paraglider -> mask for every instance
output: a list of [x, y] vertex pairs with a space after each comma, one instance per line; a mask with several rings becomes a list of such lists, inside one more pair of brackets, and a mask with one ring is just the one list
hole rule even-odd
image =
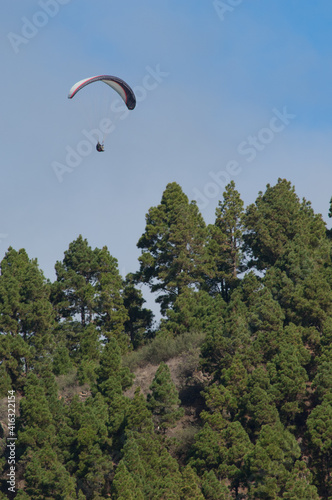
[[[126, 82], [119, 78], [114, 76], [106, 75], [101, 75], [84, 79], [79, 81], [73, 85], [69, 92], [68, 98], [71, 99], [82, 89], [86, 86], [92, 83], [100, 81], [105, 83], [117, 92], [123, 100], [129, 110], [133, 110], [136, 105], [136, 98], [134, 93], [130, 86]], [[95, 149], [99, 152], [104, 152], [104, 144], [98, 141]]]

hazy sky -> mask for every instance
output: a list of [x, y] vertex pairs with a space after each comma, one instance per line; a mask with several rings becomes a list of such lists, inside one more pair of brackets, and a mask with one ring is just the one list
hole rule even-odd
[[[258, 192], [281, 177], [292, 181], [298, 195], [311, 201], [315, 212], [322, 213], [329, 227], [328, 211], [332, 188], [332, 0], [105, 0], [2, 0], [0, 9], [1, 57], [1, 189], [0, 254], [2, 259], [8, 247], [25, 248], [31, 258], [36, 258], [47, 279], [55, 280], [54, 266], [72, 241], [81, 233], [93, 248], [107, 245], [111, 254], [118, 259], [121, 275], [138, 270], [136, 243], [145, 229], [145, 215], [150, 207], [158, 204], [167, 183], [177, 181], [190, 199], [196, 199], [207, 223], [213, 222], [215, 210], [226, 183], [233, 179], [246, 205], [255, 201]], [[135, 89], [138, 102], [135, 110], [126, 113], [116, 93], [103, 84], [85, 89], [72, 100], [67, 99], [68, 91], [76, 81], [99, 74], [112, 74], [124, 79]], [[97, 153], [88, 135], [106, 116], [112, 120], [112, 131], [106, 138], [104, 153]]]

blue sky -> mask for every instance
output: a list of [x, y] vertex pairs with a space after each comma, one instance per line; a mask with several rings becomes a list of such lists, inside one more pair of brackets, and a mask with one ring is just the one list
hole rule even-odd
[[[167, 183], [177, 181], [190, 199], [196, 199], [207, 223], [213, 222], [215, 209], [222, 196], [224, 182], [233, 179], [246, 205], [253, 202], [267, 183], [276, 184], [278, 177], [290, 179], [300, 198], [305, 197], [331, 226], [327, 215], [332, 194], [332, 31], [332, 4], [330, 0], [181, 0], [97, 0], [2, 0], [0, 21], [2, 76], [1, 81], [1, 187], [0, 254], [2, 258], [8, 247], [25, 248], [31, 258], [36, 258], [46, 277], [55, 280], [54, 265], [78, 234], [82, 234], [93, 248], [107, 245], [111, 254], [118, 259], [121, 275], [137, 270], [139, 251], [135, 246], [145, 227], [145, 215], [150, 207], [158, 204]], [[67, 100], [68, 90], [78, 80], [101, 73], [116, 75], [126, 80], [137, 92], [138, 102], [135, 110], [124, 115], [116, 93], [101, 84], [98, 105], [88, 106], [94, 97], [91, 89], [80, 99]], [[104, 102], [115, 129], [107, 136], [105, 153], [99, 155], [93, 148], [59, 179], [54, 170], [55, 163], [68, 166], [68, 151], [81, 151], [84, 132], [99, 126], [105, 111], [97, 106]], [[108, 97], [115, 103], [111, 114]]]

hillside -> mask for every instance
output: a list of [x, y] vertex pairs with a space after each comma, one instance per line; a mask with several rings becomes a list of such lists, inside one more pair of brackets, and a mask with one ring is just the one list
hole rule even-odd
[[[331, 458], [332, 426], [332, 291], [331, 236], [321, 216], [314, 213], [310, 203], [297, 197], [294, 186], [280, 178], [275, 186], [268, 186], [246, 210], [233, 182], [228, 185], [216, 211], [216, 224], [206, 225], [195, 203], [190, 202], [177, 183], [168, 184], [159, 205], [148, 212], [145, 231], [139, 240], [139, 270], [123, 279], [107, 247], [92, 249], [82, 235], [69, 245], [62, 262], [55, 263], [57, 279], [53, 284], [45, 280], [36, 260], [30, 259], [25, 250], [9, 249], [1, 264], [0, 288], [1, 354], [1, 447], [3, 451], [0, 499], [8, 496], [8, 475], [16, 487], [18, 499], [87, 499], [248, 500], [254, 499], [313, 500], [332, 498]], [[145, 308], [140, 283], [147, 284], [155, 295], [163, 316], [159, 326], [153, 326], [153, 314]], [[8, 409], [16, 403], [15, 414]]]

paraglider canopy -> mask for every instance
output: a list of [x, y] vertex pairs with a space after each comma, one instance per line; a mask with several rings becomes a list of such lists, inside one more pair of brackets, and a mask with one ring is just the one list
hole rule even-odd
[[105, 83], [114, 89], [121, 97], [129, 110], [133, 110], [136, 105], [136, 100], [135, 95], [133, 91], [128, 84], [121, 79], [120, 78], [108, 75], [101, 75], [84, 79], [74, 84], [69, 93], [68, 98], [73, 98], [80, 89], [94, 82], [101, 81]]

